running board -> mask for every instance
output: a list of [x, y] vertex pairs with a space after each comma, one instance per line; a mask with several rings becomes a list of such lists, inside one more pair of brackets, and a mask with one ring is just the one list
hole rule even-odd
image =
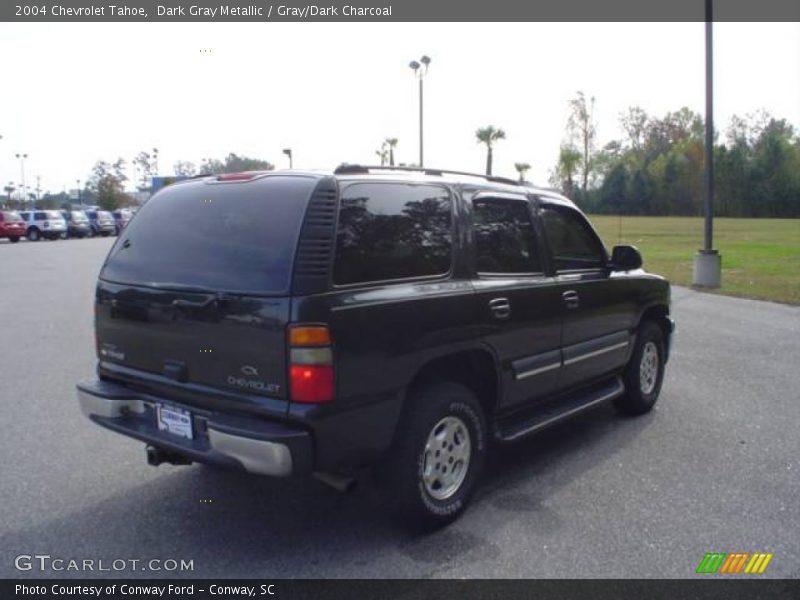
[[624, 385], [620, 377], [610, 380], [548, 403], [522, 415], [510, 415], [500, 420], [497, 425], [496, 432], [497, 438], [504, 442], [513, 441], [542, 430], [550, 426], [576, 415], [580, 412], [623, 394], [625, 390]]

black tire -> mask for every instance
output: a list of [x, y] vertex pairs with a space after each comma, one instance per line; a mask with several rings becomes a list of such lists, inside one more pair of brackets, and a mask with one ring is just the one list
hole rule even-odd
[[38, 229], [34, 228], [28, 230], [27, 235], [28, 240], [33, 242], [38, 241], [41, 239], [41, 235]]
[[[616, 408], [624, 414], [637, 415], [649, 412], [657, 401], [663, 381], [665, 364], [664, 359], [665, 355], [664, 336], [662, 329], [654, 321], [645, 321], [640, 326], [632, 354], [623, 376], [626, 392], [614, 400]], [[653, 352], [657, 363], [653, 367], [652, 360]], [[651, 360], [643, 360], [646, 352]]]
[[11, 243], [16, 243], [18, 242], [20, 238], [17, 236], [10, 236], [9, 239]]
[[[408, 399], [410, 403], [398, 427], [397, 437], [386, 463], [381, 468], [385, 488], [401, 515], [426, 528], [444, 525], [453, 521], [466, 509], [478, 482], [484, 465], [488, 442], [486, 421], [483, 409], [472, 391], [460, 384], [448, 382], [430, 385], [419, 390]], [[447, 446], [426, 453], [426, 445], [437, 430]], [[469, 461], [459, 458], [459, 439], [463, 448], [469, 446]], [[451, 486], [443, 487], [441, 483], [447, 475], [446, 470], [450, 467]], [[426, 484], [424, 474], [427, 465], [429, 471], [429, 483]], [[464, 475], [457, 467], [466, 464]], [[448, 494], [438, 499], [430, 490], [435, 494]], [[469, 436], [462, 435], [464, 427]], [[430, 478], [439, 478], [431, 484]], [[450, 464], [442, 465], [446, 458]], [[451, 492], [446, 487], [453, 487]]]

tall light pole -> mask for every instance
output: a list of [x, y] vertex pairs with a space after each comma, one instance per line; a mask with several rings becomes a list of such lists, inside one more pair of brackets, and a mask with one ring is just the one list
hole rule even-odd
[[77, 187], [79, 204], [81, 208], [81, 210], [83, 209], [83, 205], [82, 198], [81, 189], [80, 185], [81, 181], [80, 179], [76, 179], [76, 183]]
[[424, 121], [423, 116], [423, 82], [424, 78], [427, 74], [431, 59], [427, 55], [423, 55], [419, 62], [415, 60], [409, 63], [409, 67], [413, 70], [415, 78], [419, 80], [419, 166], [424, 167], [424, 130], [423, 125]]
[[282, 150], [283, 155], [284, 154], [288, 157], [289, 161], [289, 169], [293, 169], [293, 160], [292, 149], [290, 148], [286, 148]]
[[713, 109], [713, 13], [712, 0], [705, 0], [705, 57], [706, 79], [705, 151], [704, 243], [703, 249], [695, 256], [693, 274], [693, 284], [701, 287], [719, 288], [721, 284], [721, 257], [717, 251], [713, 249], [713, 212], [714, 178], [713, 146], [714, 140]]
[[27, 197], [25, 179], [24, 162], [28, 157], [27, 153], [17, 153], [16, 156], [20, 161], [21, 169], [21, 185], [23, 198], [23, 207]]

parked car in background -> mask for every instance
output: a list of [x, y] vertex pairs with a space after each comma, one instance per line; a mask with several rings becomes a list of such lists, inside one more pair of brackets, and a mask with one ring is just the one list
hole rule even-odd
[[0, 211], [0, 238], [6, 237], [13, 243], [18, 242], [20, 238], [26, 236], [26, 224], [17, 211]]
[[37, 241], [43, 238], [52, 240], [57, 239], [67, 232], [67, 224], [60, 212], [56, 210], [35, 210], [33, 211], [20, 211], [19, 213], [26, 224], [26, 236], [31, 241]]
[[67, 224], [67, 237], [72, 238], [82, 238], [90, 235], [91, 227], [88, 219], [84, 211], [80, 210], [62, 210], [61, 213]]
[[130, 210], [126, 209], [119, 209], [112, 212], [112, 216], [114, 220], [115, 226], [115, 234], [119, 235], [121, 231], [127, 224], [133, 216]]
[[107, 236], [115, 233], [116, 230], [114, 220], [110, 212], [99, 210], [86, 210], [86, 216], [88, 217], [90, 225], [90, 236]]

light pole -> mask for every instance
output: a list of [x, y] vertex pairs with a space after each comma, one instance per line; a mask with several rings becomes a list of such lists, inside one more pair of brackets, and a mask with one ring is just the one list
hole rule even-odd
[[693, 274], [693, 285], [714, 288], [719, 288], [721, 284], [721, 257], [717, 251], [713, 249], [713, 212], [714, 178], [713, 147], [714, 138], [713, 113], [713, 23], [712, 0], [705, 0], [705, 57], [706, 79], [705, 154], [704, 245], [703, 249], [695, 256]]
[[80, 186], [81, 180], [77, 178], [76, 183], [77, 187], [79, 204], [81, 208], [81, 211], [83, 208], [83, 204], [82, 199], [81, 188]]
[[282, 150], [283, 155], [284, 154], [288, 157], [289, 161], [289, 170], [293, 169], [293, 160], [292, 149], [290, 148], [286, 148]]
[[427, 55], [423, 55], [419, 62], [415, 60], [409, 63], [409, 67], [413, 70], [415, 78], [419, 79], [419, 166], [424, 167], [424, 148], [423, 109], [423, 80], [427, 73], [431, 59]]
[[21, 167], [21, 186], [22, 192], [23, 206], [27, 198], [25, 181], [24, 160], [28, 158], [27, 153], [17, 153], [16, 156], [20, 161]]

